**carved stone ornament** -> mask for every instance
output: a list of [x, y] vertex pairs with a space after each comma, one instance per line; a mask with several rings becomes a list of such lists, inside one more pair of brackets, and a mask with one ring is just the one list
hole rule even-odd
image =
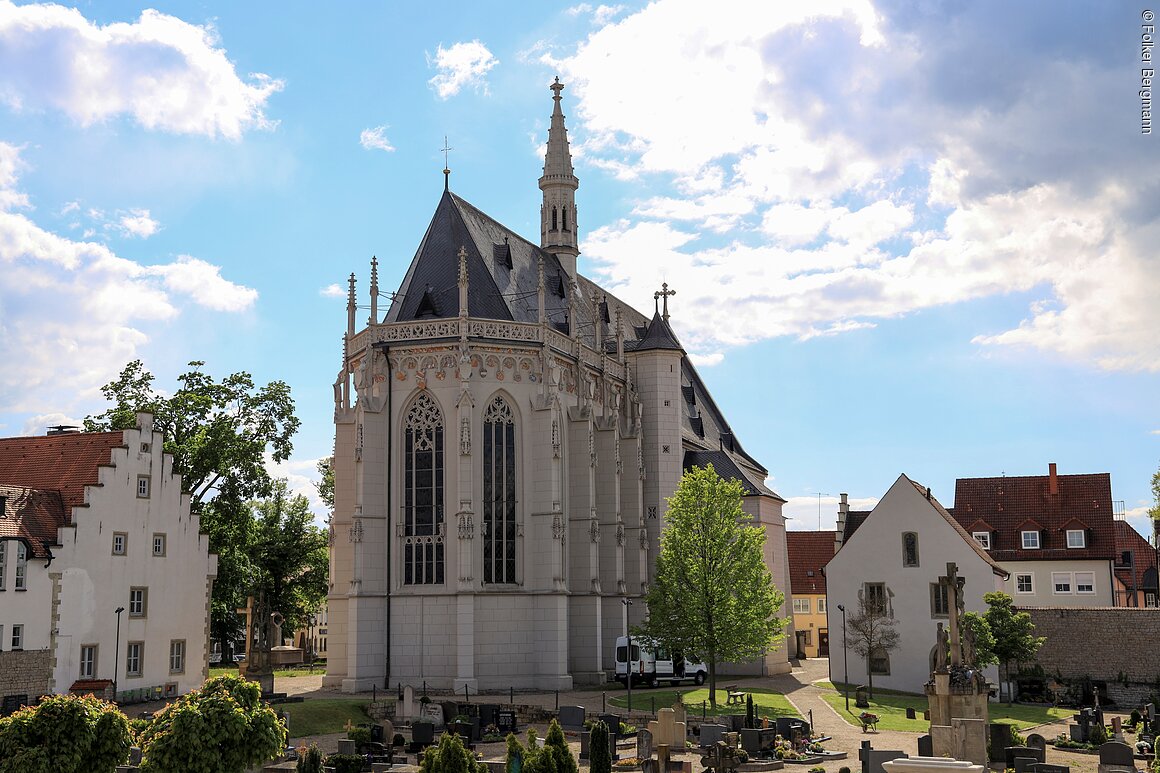
[[638, 469], [639, 479], [643, 481], [646, 477], [646, 470], [643, 455], [643, 448], [639, 443], [637, 447], [638, 457]]
[[460, 451], [461, 455], [470, 455], [471, 451], [471, 432], [470, 419], [467, 417], [462, 417], [460, 427]]
[[473, 539], [474, 533], [474, 525], [471, 513], [459, 513], [458, 530], [458, 536], [460, 540], [469, 540]]
[[649, 506], [647, 509], [647, 517], [650, 519], [656, 519], [658, 514], [658, 506]]
[[561, 513], [557, 513], [553, 516], [552, 533], [554, 539], [562, 541], [565, 539], [566, 529]]
[[639, 546], [642, 551], [647, 551], [649, 547], [649, 537], [646, 529], [642, 527], [639, 531]]
[[621, 445], [618, 437], [615, 443], [614, 448], [615, 468], [617, 476], [621, 474], [623, 469], [623, 466], [621, 454]]
[[597, 467], [597, 456], [594, 430], [590, 424], [588, 432], [588, 442], [590, 458], [590, 467]]
[[625, 539], [625, 535], [624, 526], [622, 523], [617, 523], [616, 530], [616, 542], [618, 547], [623, 547]]
[[591, 518], [590, 521], [589, 532], [592, 543], [598, 543], [600, 540], [600, 522], [595, 518]]
[[355, 449], [355, 462], [361, 462], [363, 453], [363, 443], [364, 431], [363, 424], [359, 423], [356, 430], [357, 434]]
[[350, 542], [355, 543], [361, 542], [364, 534], [363, 527], [361, 519], [355, 519], [352, 524], [349, 531], [349, 538]]
[[555, 459], [560, 457], [561, 444], [560, 431], [558, 419], [553, 418], [552, 423], [552, 439], [553, 455]]

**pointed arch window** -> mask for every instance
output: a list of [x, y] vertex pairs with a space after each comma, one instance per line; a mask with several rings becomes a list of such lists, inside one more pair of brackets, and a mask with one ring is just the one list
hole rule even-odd
[[404, 535], [404, 585], [440, 584], [444, 583], [444, 421], [439, 407], [428, 393], [422, 391], [413, 402], [406, 416], [404, 431], [404, 490], [403, 513]]
[[553, 206], [552, 210], [551, 229], [553, 231], [558, 231], [558, 212], [557, 207]]
[[512, 408], [502, 396], [496, 396], [486, 408], [483, 417], [483, 493], [484, 583], [507, 584], [516, 583], [516, 541], [517, 533], [516, 510], [516, 456], [515, 423]]
[[569, 231], [568, 219], [567, 215], [568, 211], [567, 207], [562, 208], [562, 229], [565, 233]]

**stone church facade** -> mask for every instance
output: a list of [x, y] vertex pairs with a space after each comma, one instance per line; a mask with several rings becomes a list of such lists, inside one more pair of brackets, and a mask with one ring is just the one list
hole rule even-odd
[[[539, 182], [543, 195], [539, 245], [525, 240], [446, 188], [394, 300], [380, 320], [377, 263], [370, 266], [370, 318], [361, 329], [356, 320], [356, 283], [351, 274], [342, 367], [335, 382], [335, 505], [333, 517], [327, 684], [351, 692], [400, 683], [469, 691], [516, 688], [549, 690], [602, 681], [613, 666], [615, 639], [641, 621], [669, 498], [686, 468], [712, 463], [721, 475], [741, 480], [746, 492], [744, 507], [767, 532], [766, 560], [791, 609], [782, 498], [763, 485], [767, 472], [742, 447], [686, 356], [668, 321], [668, 294], [650, 319], [577, 272], [577, 190], [557, 81], [544, 172]], [[789, 669], [784, 645], [759, 661], [725, 667], [735, 673], [778, 673]]]

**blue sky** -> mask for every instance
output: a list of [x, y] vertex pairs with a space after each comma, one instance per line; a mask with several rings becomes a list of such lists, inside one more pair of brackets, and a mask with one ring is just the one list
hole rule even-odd
[[867, 507], [904, 471], [951, 505], [956, 477], [1044, 474], [1053, 460], [1062, 473], [1106, 472], [1139, 529], [1160, 458], [1160, 139], [1140, 133], [1141, 6], [1127, 3], [955, 3], [936, 12], [862, 0], [799, 3], [685, 2], [624, 3], [452, 3], [419, 11], [418, 4], [174, 3], [14, 4], [0, 0], [0, 362], [0, 434], [41, 434], [46, 426], [103, 410], [99, 387], [138, 357], [166, 389], [194, 358], [218, 377], [237, 370], [291, 384], [303, 423], [292, 462], [278, 470], [307, 494], [314, 463], [332, 448], [331, 383], [340, 361], [347, 274], [358, 273], [363, 304], [371, 255], [379, 257], [383, 289], [397, 287], [441, 194], [444, 136], [449, 138], [452, 189], [502, 222], [535, 240], [552, 76], [561, 76], [579, 188], [580, 270], [646, 312], [662, 280], [675, 288], [672, 323], [747, 449], [767, 466], [796, 529], [818, 527], [832, 528], [838, 492]]

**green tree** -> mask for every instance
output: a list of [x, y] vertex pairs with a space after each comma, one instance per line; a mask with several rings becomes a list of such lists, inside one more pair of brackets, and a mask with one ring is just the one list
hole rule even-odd
[[[1033, 659], [1046, 638], [1034, 636], [1035, 627], [1028, 612], [1015, 612], [1012, 597], [1000, 591], [984, 593], [984, 601], [989, 606], [984, 616], [988, 624], [994, 640], [993, 652], [999, 665], [1001, 682], [1009, 682], [1012, 664], [1019, 665]], [[1014, 697], [1009, 689], [1008, 696], [1009, 703]]]
[[667, 524], [662, 533], [655, 577], [646, 597], [649, 615], [640, 633], [674, 650], [702, 660], [709, 666], [709, 700], [716, 706], [716, 663], [750, 660], [763, 655], [782, 638], [785, 622], [778, 614], [785, 597], [775, 586], [763, 558], [764, 530], [748, 524], [752, 518], [741, 509], [743, 489], [737, 480], [725, 480], [709, 465], [687, 471], [669, 502]]
[[867, 601], [865, 597], [860, 595], [858, 605], [858, 611], [846, 619], [846, 634], [851, 642], [851, 648], [861, 657], [865, 659], [867, 672], [869, 697], [873, 698], [873, 670], [871, 662], [874, 657], [883, 657], [898, 647], [900, 636], [896, 628], [896, 620], [881, 604]]
[[[965, 664], [981, 669], [997, 663], [998, 659], [994, 652], [995, 640], [989, 624], [984, 616], [969, 610], [962, 615], [959, 622], [960, 628], [960, 641], [965, 642], [969, 637], [973, 637], [973, 662]], [[965, 645], [962, 651], [966, 652]]]
[[589, 746], [590, 758], [590, 773], [611, 773], [612, 757], [611, 759], [609, 728], [602, 720], [598, 720], [591, 725]]
[[220, 557], [211, 606], [211, 636], [221, 645], [224, 657], [231, 658], [232, 643], [240, 636], [242, 627], [236, 612], [252, 589], [248, 584], [255, 572], [247, 553], [252, 543], [253, 517], [247, 501], [271, 495], [273, 482], [265, 464], [267, 455], [276, 463], [288, 459], [292, 450], [291, 440], [299, 425], [289, 387], [281, 380], [257, 387], [249, 373], [235, 373], [219, 381], [201, 371], [203, 361], [189, 362], [190, 370], [178, 377], [179, 388], [169, 397], [154, 388], [154, 378], [137, 359], [126, 366], [116, 380], [102, 387], [102, 394], [113, 404], [106, 412], [85, 418], [86, 431], [97, 431], [135, 428], [137, 412], [152, 412], [155, 429], [163, 433], [165, 451], [173, 456], [174, 471], [182, 475], [182, 485], [191, 495], [191, 512], [201, 517], [201, 528], [209, 534], [209, 549]]
[[316, 469], [320, 476], [320, 480], [314, 484], [319, 496], [323, 502], [329, 509], [333, 510], [334, 504], [335, 483], [334, 478], [333, 456], [329, 456], [321, 459], [317, 462]]
[[1148, 511], [1153, 523], [1153, 545], [1160, 548], [1160, 468], [1158, 471], [1153, 475], [1151, 483], [1154, 500], [1154, 505]]
[[437, 745], [426, 748], [420, 762], [420, 773], [488, 773], [488, 766], [481, 761], [477, 761], [474, 756], [463, 744], [459, 736], [444, 732]]
[[259, 685], [228, 674], [210, 679], [201, 690], [189, 693], [160, 710], [142, 737], [142, 773], [167, 773], [171, 771], [185, 771], [189, 773], [239, 773], [272, 759], [284, 750], [287, 733], [276, 713], [262, 701]]
[[38, 705], [21, 709], [10, 716], [0, 719], [0, 773], [111, 773], [129, 757], [130, 735], [128, 721], [115, 705], [91, 696], [56, 695], [44, 698]]

